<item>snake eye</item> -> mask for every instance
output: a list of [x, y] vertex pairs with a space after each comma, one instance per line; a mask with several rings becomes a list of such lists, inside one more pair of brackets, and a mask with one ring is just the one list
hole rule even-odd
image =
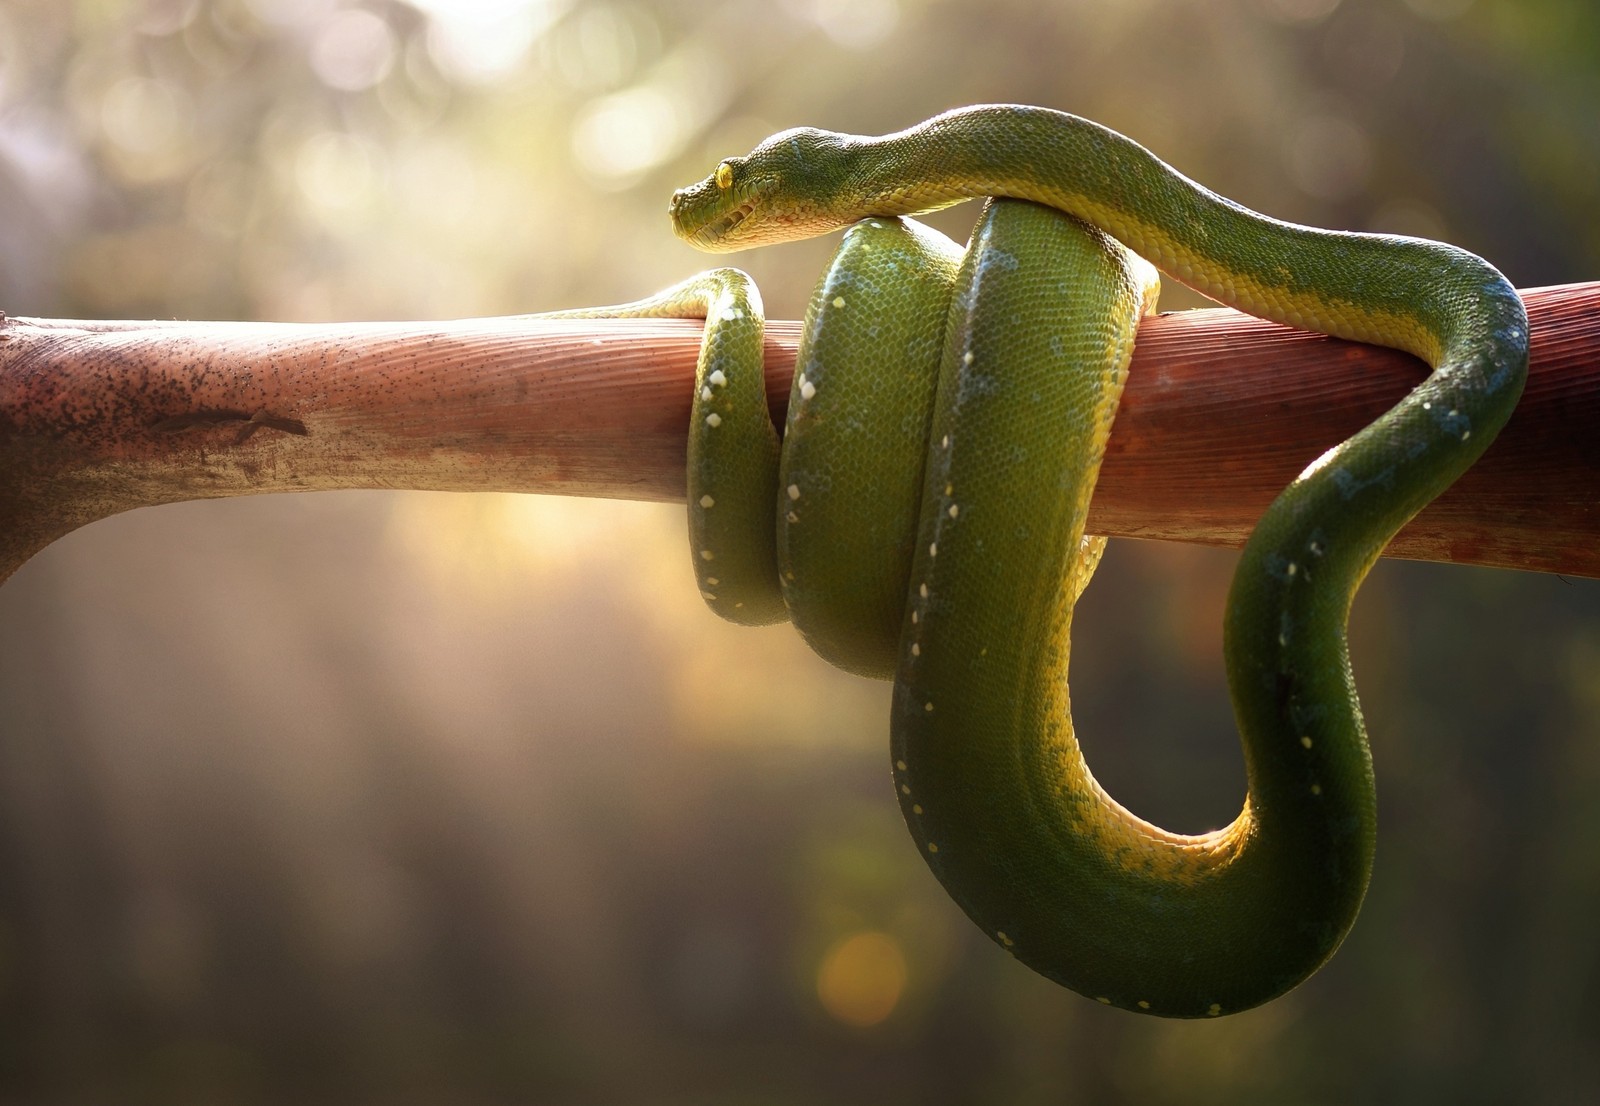
[[725, 191], [731, 188], [733, 184], [734, 172], [731, 163], [724, 161], [717, 166], [714, 176], [716, 184], [720, 189]]

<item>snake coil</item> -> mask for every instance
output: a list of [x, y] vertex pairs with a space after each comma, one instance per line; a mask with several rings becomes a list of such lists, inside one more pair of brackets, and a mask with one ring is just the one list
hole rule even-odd
[[[672, 198], [675, 232], [703, 250], [730, 250], [850, 228], [809, 305], [782, 450], [763, 403], [760, 296], [738, 270], [713, 270], [648, 300], [592, 313], [706, 317], [690, 436], [688, 482], [691, 542], [700, 589], [716, 613], [750, 624], [790, 617], [824, 657], [861, 674], [894, 677], [891, 770], [906, 823], [930, 867], [967, 914], [998, 944], [1044, 975], [1111, 1006], [1173, 1017], [1209, 1017], [1249, 1008], [1295, 987], [1330, 957], [1355, 919], [1372, 868], [1376, 791], [1348, 654], [1345, 626], [1354, 592], [1394, 532], [1478, 459], [1513, 411], [1526, 376], [1528, 322], [1516, 292], [1486, 261], [1442, 242], [1299, 227], [1252, 212], [1187, 179], [1131, 140], [1082, 118], [1035, 107], [964, 107], [882, 138], [798, 128], [775, 135]], [[1141, 258], [1214, 299], [1270, 320], [1406, 350], [1427, 360], [1432, 373], [1388, 413], [1308, 466], [1266, 511], [1242, 554], [1227, 604], [1223, 651], [1249, 779], [1245, 808], [1227, 828], [1195, 836], [1169, 833], [1127, 812], [1095, 783], [1072, 731], [1065, 681], [1072, 607], [1104, 545], [1082, 530], [1140, 314], [1154, 307], [1155, 275]], [[901, 216], [992, 196], [967, 250]]]

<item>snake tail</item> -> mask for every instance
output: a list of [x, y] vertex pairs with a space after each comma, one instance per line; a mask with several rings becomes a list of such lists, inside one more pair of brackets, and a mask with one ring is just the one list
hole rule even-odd
[[787, 613], [774, 569], [776, 536], [771, 521], [781, 442], [767, 410], [763, 369], [764, 309], [758, 288], [748, 274], [732, 267], [701, 272], [647, 298], [616, 305], [542, 313], [537, 317], [553, 319], [633, 318], [692, 318], [706, 321], [696, 369], [687, 452], [689, 540], [697, 584], [708, 606], [721, 617], [741, 625], [758, 626], [786, 620]]

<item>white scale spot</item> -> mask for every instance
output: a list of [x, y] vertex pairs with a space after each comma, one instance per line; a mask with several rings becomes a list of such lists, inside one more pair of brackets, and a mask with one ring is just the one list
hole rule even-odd
[[702, 508], [709, 509], [713, 507], [715, 502], [714, 498], [708, 494], [702, 496], [699, 501], [699, 503]]
[[953, 519], [957, 518], [959, 514], [959, 505], [952, 503], [949, 507], [947, 512], [950, 518]]
[[929, 590], [925, 582], [919, 585], [919, 595], [925, 599], [929, 596]]
[[787, 492], [788, 498], [792, 501], [797, 501], [800, 497], [800, 491], [797, 485], [791, 483], [787, 488]]
[[713, 394], [709, 385], [702, 387], [701, 393], [701, 399], [704, 401], [709, 401], [713, 398]]
[[705, 421], [708, 427], [715, 428], [721, 425], [721, 417], [718, 413], [714, 412], [706, 417]]
[[1431, 409], [1431, 402], [1425, 401], [1422, 405], [1422, 409], [1426, 411]]
[[1096, 1001], [1102, 1004], [1110, 1006], [1111, 1002], [1110, 998], [1105, 996], [1097, 996]]
[[1470, 436], [1470, 430], [1464, 430], [1461, 436], [1461, 440], [1463, 441], [1467, 440]]
[[900, 771], [904, 771], [908, 768], [906, 761], [902, 759], [898, 759], [895, 763], [895, 768]]
[[920, 656], [920, 645], [917, 643], [913, 643], [910, 647], [910, 651], [913, 656]]
[[930, 853], [936, 853], [940, 850], [936, 843], [929, 842], [927, 845], [927, 851]]
[[912, 810], [915, 815], [921, 815], [925, 812], [920, 804], [913, 804]]
[[1277, 639], [1280, 646], [1285, 648], [1288, 644], [1288, 637], [1286, 633], [1280, 632]]
[[814, 397], [817, 390], [814, 384], [808, 380], [801, 385], [800, 392], [802, 398], [808, 400]]
[[916, 610], [911, 613], [911, 620], [913, 624], [917, 624], [920, 620], [919, 618], [919, 614]]
[[948, 449], [950, 445], [950, 438], [948, 434], [942, 436], [941, 445], [942, 448]]
[[937, 542], [931, 542], [929, 546], [929, 556], [932, 557], [937, 556], [938, 549]]
[[969, 350], [963, 354], [963, 365], [971, 365], [974, 360], [974, 353]]
[[718, 369], [712, 372], [707, 379], [711, 385], [719, 387], [725, 386], [727, 382], [727, 378], [722, 370]]
[[1302, 736], [1300, 739], [1300, 743], [1304, 748], [1309, 749], [1313, 747], [1313, 739], [1309, 736]]
[[1319, 795], [1323, 792], [1320, 784], [1313, 784], [1310, 790], [1313, 795]]
[[795, 524], [800, 520], [798, 514], [795, 512], [791, 511], [786, 513], [785, 518], [788, 523]]
[[1222, 1012], [1220, 1004], [1214, 1003], [1208, 1007], [1207, 1014], [1213, 1017], [1219, 1016]]
[[874, 229], [882, 229], [882, 223], [875, 220], [872, 220], [869, 225]]
[[722, 316], [723, 320], [731, 321], [743, 318], [744, 314], [742, 310], [736, 307], [730, 307], [723, 312]]
[[714, 552], [708, 549], [702, 549], [700, 552], [700, 556], [703, 560], [708, 562], [714, 560]]
[[832, 302], [832, 306], [836, 308], [842, 308], [845, 304], [845, 299], [841, 296], [836, 296]]
[[1009, 948], [1014, 946], [1014, 941], [1003, 931], [997, 931], [996, 938], [1005, 946]]
[[713, 587], [719, 586], [720, 582], [719, 578], [713, 577], [707, 577], [705, 582], [708, 586]]
[[925, 712], [930, 713], [934, 710], [933, 702], [929, 701], [925, 703], [924, 708]]
[[1298, 565], [1294, 562], [1288, 562], [1286, 569], [1286, 574], [1291, 577], [1295, 576], [1298, 571]]
[[900, 787], [902, 794], [909, 796], [911, 792], [909, 785], [903, 784]]
[[1140, 1009], [1146, 1010], [1150, 1009], [1150, 1003], [1146, 1000], [1138, 1000], [1137, 1004]]

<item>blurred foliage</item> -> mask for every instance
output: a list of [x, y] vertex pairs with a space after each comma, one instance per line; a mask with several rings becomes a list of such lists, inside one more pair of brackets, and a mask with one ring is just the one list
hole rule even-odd
[[[1364, 590], [1351, 631], [1384, 803], [1377, 874], [1358, 928], [1329, 968], [1279, 1003], [1215, 1023], [1163, 1023], [1105, 1010], [1042, 981], [997, 952], [950, 904], [909, 846], [887, 786], [885, 689], [826, 670], [786, 631], [724, 628], [698, 607], [675, 510], [509, 497], [351, 493], [168, 506], [94, 524], [36, 558], [0, 594], [0, 1100], [103, 1102], [1585, 1102], [1600, 1086], [1600, 587], [1594, 582], [1385, 561]], [[629, 299], [705, 264], [666, 232], [665, 196], [774, 129], [803, 122], [876, 134], [963, 102], [1011, 100], [1065, 107], [1124, 130], [1221, 192], [1286, 219], [1441, 235], [1487, 255], [1522, 287], [1600, 277], [1600, 8], [1588, 0], [783, 0], [671, 5], [625, 0], [77, 0], [6, 0], [0, 8], [0, 308], [26, 316], [317, 319], [455, 317]], [[1073, 699], [1096, 774], [1132, 808], [1181, 830], [1230, 819], [1243, 791], [1221, 677], [1220, 614], [1232, 557], [1216, 551], [1118, 542], [1080, 609]], [[803, 243], [745, 257], [775, 316], [797, 317], [829, 243]]]

